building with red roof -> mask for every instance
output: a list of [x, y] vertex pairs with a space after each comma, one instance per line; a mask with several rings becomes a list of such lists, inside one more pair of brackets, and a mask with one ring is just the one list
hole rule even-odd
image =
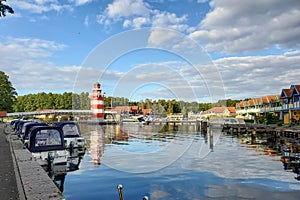
[[205, 111], [201, 113], [201, 116], [206, 118], [217, 117], [235, 117], [236, 115], [236, 108], [234, 107], [227, 107], [223, 106], [225, 107], [214, 107]]

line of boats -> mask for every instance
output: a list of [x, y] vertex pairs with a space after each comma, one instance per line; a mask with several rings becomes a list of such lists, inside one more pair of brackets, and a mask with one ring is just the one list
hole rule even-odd
[[81, 135], [80, 130], [78, 124], [72, 121], [58, 122], [52, 125], [45, 123], [37, 121], [25, 120], [17, 119], [11, 121], [6, 127], [10, 129], [10, 132], [17, 135], [23, 143], [26, 148], [30, 151], [33, 157], [50, 175], [63, 174], [68, 171], [72, 171], [77, 170], [81, 160], [85, 153], [86, 148], [86, 144], [85, 140]]

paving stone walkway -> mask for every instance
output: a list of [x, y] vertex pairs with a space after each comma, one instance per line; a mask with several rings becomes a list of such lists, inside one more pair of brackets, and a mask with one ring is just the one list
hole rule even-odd
[[16, 179], [12, 157], [12, 156], [9, 143], [7, 140], [6, 134], [4, 132], [4, 124], [0, 124], [0, 199], [7, 200], [12, 200], [19, 199], [18, 189]]

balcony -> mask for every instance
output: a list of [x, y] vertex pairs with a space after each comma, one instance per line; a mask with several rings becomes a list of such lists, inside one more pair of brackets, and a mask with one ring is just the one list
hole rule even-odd
[[274, 112], [287, 111], [291, 109], [300, 109], [300, 101], [296, 102], [292, 103], [294, 104], [285, 104], [281, 106], [273, 107], [268, 107], [257, 109], [259, 108], [253, 108], [237, 110], [236, 111], [237, 114], [255, 113], [261, 113], [270, 112]]

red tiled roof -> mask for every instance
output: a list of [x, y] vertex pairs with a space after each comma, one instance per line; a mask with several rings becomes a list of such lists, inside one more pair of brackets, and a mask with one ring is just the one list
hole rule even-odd
[[276, 98], [279, 99], [280, 99], [280, 95], [271, 95], [267, 96], [268, 100], [274, 102]]
[[215, 107], [211, 108], [211, 111], [215, 113], [223, 113], [226, 107]]
[[0, 117], [6, 117], [7, 113], [6, 111], [0, 111]]
[[255, 106], [254, 100], [252, 99], [251, 98], [248, 102], [248, 105], [253, 106]]
[[142, 111], [143, 115], [150, 114], [151, 113], [151, 109], [142, 109]]
[[236, 102], [236, 107], [244, 108], [244, 102], [242, 101], [237, 103]]
[[204, 114], [209, 113], [222, 113], [226, 110], [224, 109], [228, 109], [230, 113], [235, 113], [236, 111], [235, 107], [214, 107], [210, 109], [203, 112]]
[[228, 109], [230, 113], [235, 113], [236, 111], [235, 107], [227, 107], [227, 109]]
[[282, 89], [282, 91], [284, 91], [287, 96], [287, 97], [291, 97], [292, 93], [292, 89]]
[[294, 86], [300, 95], [300, 85], [294, 85]]
[[256, 104], [260, 104], [260, 102], [261, 98], [255, 98], [253, 99], [255, 103]]
[[267, 96], [263, 96], [261, 99], [263, 104], [265, 105], [269, 104], [269, 101]]
[[131, 110], [131, 106], [115, 106], [117, 107], [110, 109], [113, 111], [117, 112], [119, 114], [122, 112], [129, 112]]
[[138, 106], [132, 106], [131, 109], [134, 110], [138, 110]]

